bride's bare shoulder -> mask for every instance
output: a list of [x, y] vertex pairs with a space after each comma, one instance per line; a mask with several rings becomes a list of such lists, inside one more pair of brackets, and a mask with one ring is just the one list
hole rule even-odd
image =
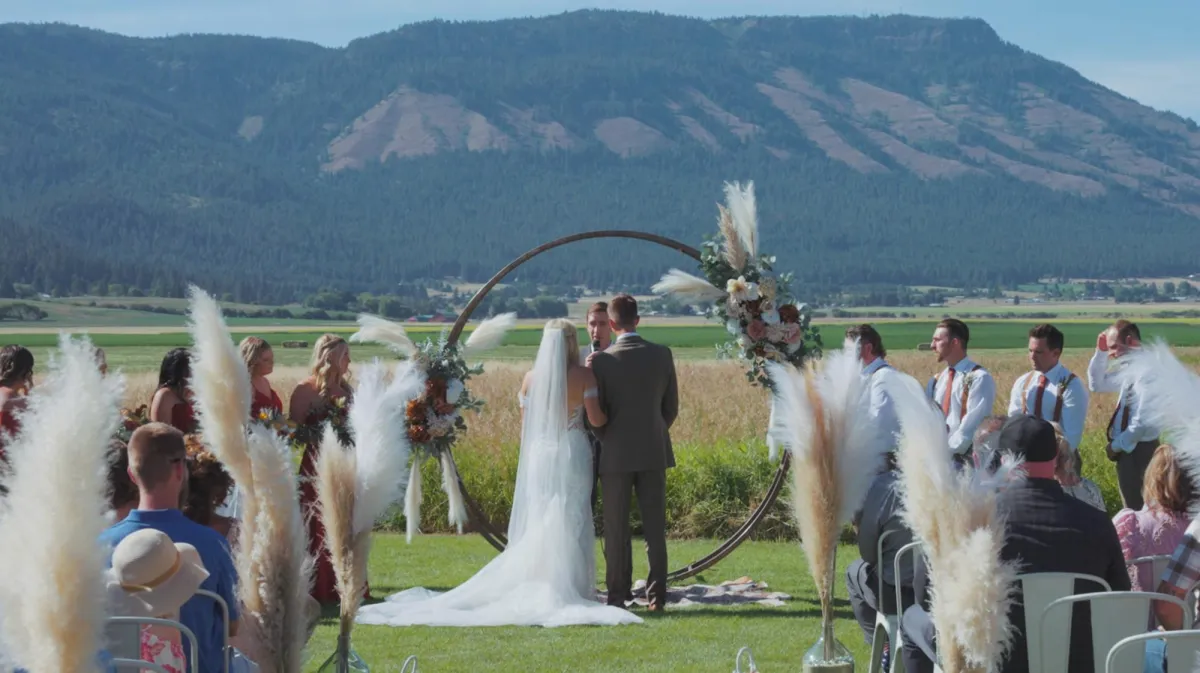
[[568, 371], [568, 381], [572, 388], [586, 387], [590, 385], [594, 385], [595, 377], [591, 369], [583, 366], [572, 366]]

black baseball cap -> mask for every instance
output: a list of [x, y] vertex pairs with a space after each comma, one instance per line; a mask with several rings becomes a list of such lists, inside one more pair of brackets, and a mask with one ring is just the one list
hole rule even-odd
[[1057, 459], [1058, 452], [1057, 437], [1053, 426], [1046, 420], [1028, 415], [1014, 415], [1007, 420], [999, 431], [998, 448], [1002, 451], [1011, 452], [1015, 457], [1022, 458], [1027, 462], [1039, 463], [1052, 462]]

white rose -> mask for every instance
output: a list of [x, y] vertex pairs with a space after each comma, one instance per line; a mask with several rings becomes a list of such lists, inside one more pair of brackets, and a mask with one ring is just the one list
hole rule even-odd
[[448, 403], [452, 404], [456, 404], [465, 388], [464, 384], [459, 379], [452, 379], [448, 382], [447, 387], [446, 398]]
[[771, 309], [762, 311], [761, 320], [769, 326], [778, 325], [780, 322], [780, 318], [777, 310]]
[[739, 320], [728, 320], [725, 325], [728, 332], [732, 335], [736, 336], [741, 333], [741, 326]]

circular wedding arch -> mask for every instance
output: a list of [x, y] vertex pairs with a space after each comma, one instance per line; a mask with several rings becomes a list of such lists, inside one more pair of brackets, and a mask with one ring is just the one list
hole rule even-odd
[[[700, 262], [701, 257], [699, 251], [681, 242], [651, 233], [627, 230], [599, 230], [564, 236], [531, 249], [505, 266], [478, 290], [459, 315], [448, 336], [449, 343], [456, 344], [473, 312], [493, 288], [510, 273], [534, 257], [552, 249], [583, 240], [606, 238], [620, 238], [646, 241], [676, 250]], [[668, 582], [676, 582], [693, 576], [713, 566], [731, 553], [746, 540], [763, 519], [782, 489], [790, 463], [790, 455], [784, 451], [772, 482], [764, 498], [735, 532], [712, 552], [668, 574]], [[473, 526], [497, 551], [503, 551], [507, 543], [506, 537], [490, 520], [468, 490], [460, 475], [458, 481]]]

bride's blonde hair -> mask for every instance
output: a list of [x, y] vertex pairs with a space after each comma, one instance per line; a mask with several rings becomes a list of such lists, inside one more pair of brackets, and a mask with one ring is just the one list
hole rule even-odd
[[566, 358], [566, 365], [569, 370], [572, 365], [578, 365], [580, 360], [580, 350], [578, 340], [578, 331], [576, 325], [568, 319], [559, 318], [548, 321], [545, 326], [545, 331], [562, 330], [567, 349]]

